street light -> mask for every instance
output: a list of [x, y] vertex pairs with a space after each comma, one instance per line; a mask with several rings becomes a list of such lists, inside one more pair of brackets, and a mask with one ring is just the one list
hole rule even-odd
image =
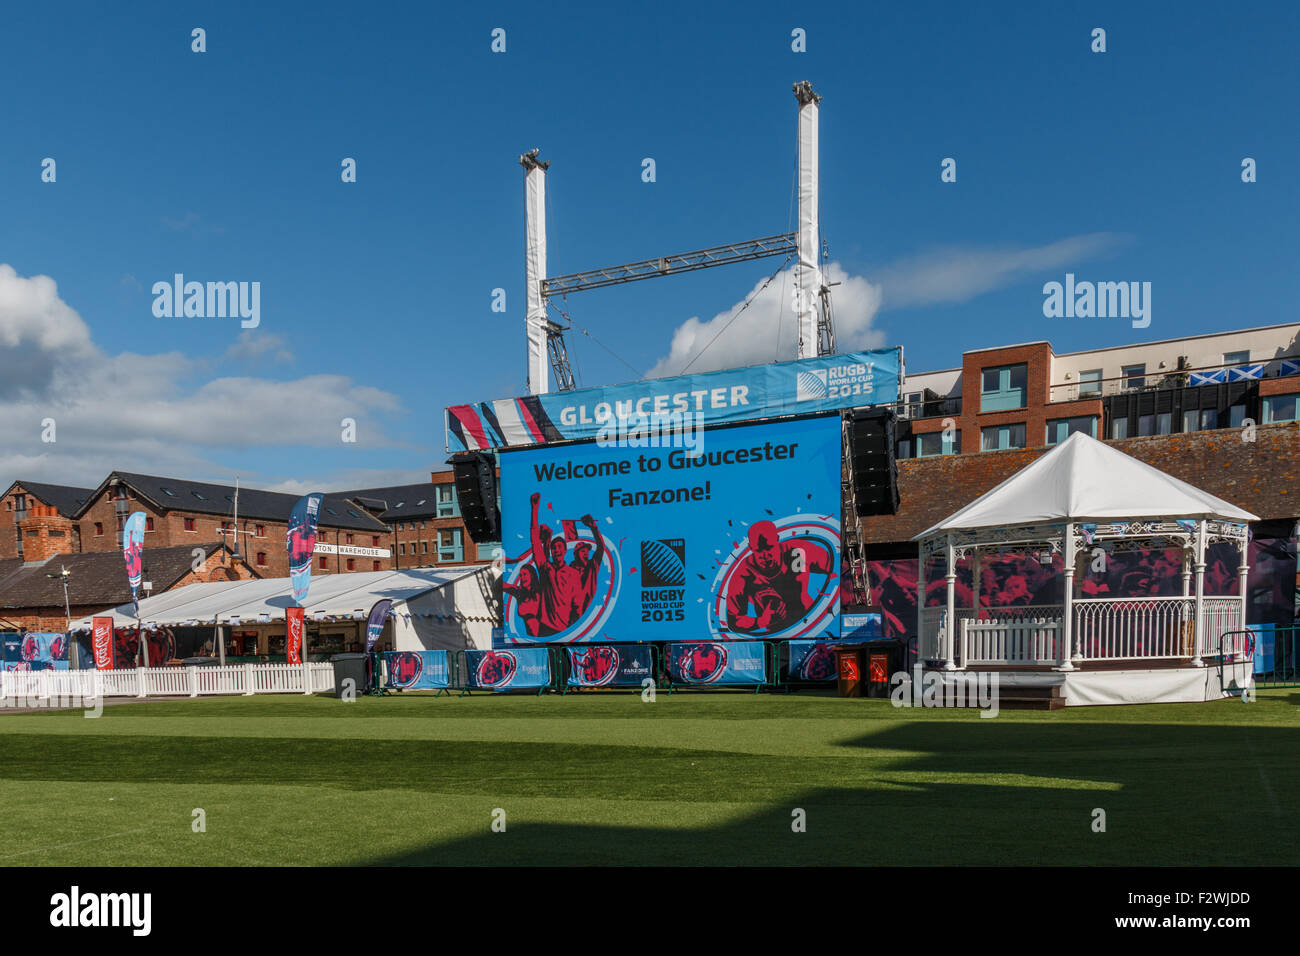
[[[69, 580], [71, 573], [66, 567], [61, 565], [61, 569], [60, 574], [46, 573], [46, 578], [57, 579], [61, 578], [65, 597], [66, 633], [69, 639], [69, 650], [71, 650], [71, 625], [69, 591]], [[79, 651], [78, 655], [77, 665], [80, 666]]]

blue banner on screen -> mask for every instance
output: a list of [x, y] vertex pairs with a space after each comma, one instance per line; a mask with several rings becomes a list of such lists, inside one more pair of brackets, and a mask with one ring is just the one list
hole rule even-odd
[[839, 571], [841, 480], [841, 427], [838, 415], [707, 430], [695, 449], [588, 444], [501, 453], [503, 527], [509, 557], [504, 568], [505, 630], [508, 644], [661, 641], [708, 637], [721, 640], [814, 638], [839, 635]]
[[301, 497], [295, 504], [288, 519], [286, 543], [293, 600], [299, 605], [303, 605], [309, 592], [311, 567], [316, 542], [318, 517], [323, 496], [319, 492]]
[[842, 646], [842, 642], [808, 641], [790, 641], [789, 646], [789, 660], [788, 671], [790, 680], [811, 682], [834, 681], [837, 676], [835, 647]]
[[465, 650], [466, 672], [463, 676], [463, 683], [467, 688], [499, 690], [546, 687], [551, 681], [549, 651], [545, 648], [532, 647], [503, 650]]
[[845, 640], [874, 640], [883, 638], [881, 611], [867, 613], [846, 613], [842, 614], [841, 638]]
[[588, 646], [566, 648], [569, 656], [570, 672], [567, 681], [569, 686], [597, 687], [602, 686], [640, 686], [645, 679], [653, 676], [653, 665], [652, 648], [646, 644], [634, 647], [597, 644]]
[[901, 350], [893, 348], [806, 359], [618, 385], [453, 406], [446, 410], [447, 444], [451, 451], [487, 449], [596, 438], [631, 429], [662, 431], [874, 405], [898, 402]]
[[743, 642], [689, 642], [668, 644], [665, 648], [669, 674], [673, 682], [698, 685], [751, 685], [765, 683], [767, 679], [767, 663], [766, 646], [762, 641]]
[[47, 669], [64, 670], [68, 668], [68, 638], [64, 633], [45, 633], [31, 632], [24, 634], [8, 634], [4, 636], [2, 645], [3, 669], [9, 671], [43, 670]]
[[448, 652], [444, 649], [414, 652], [385, 652], [384, 656], [387, 668], [389, 685], [402, 690], [444, 689], [450, 687], [448, 659]]

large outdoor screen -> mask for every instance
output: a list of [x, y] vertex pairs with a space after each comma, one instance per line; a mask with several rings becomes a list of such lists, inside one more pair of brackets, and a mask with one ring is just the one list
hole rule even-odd
[[504, 552], [504, 627], [506, 644], [698, 640], [803, 639], [839, 636], [839, 589], [841, 509], [841, 419], [834, 415], [666, 435], [507, 451], [500, 453]]

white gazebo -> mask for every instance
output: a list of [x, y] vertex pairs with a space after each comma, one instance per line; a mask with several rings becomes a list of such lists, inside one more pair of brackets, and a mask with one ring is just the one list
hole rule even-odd
[[[1212, 699], [1229, 690], [1222, 662], [1240, 660], [1245, 649], [1245, 629], [1249, 522], [1256, 516], [1083, 434], [1075, 433], [1054, 449], [914, 539], [919, 543], [918, 606], [919, 657], [927, 667], [944, 672], [994, 669], [1017, 685], [1059, 686], [1065, 704]], [[1156, 546], [1182, 550], [1182, 595], [1084, 598], [1076, 594], [1076, 573], [1091, 560], [1105, 560], [1105, 553]], [[991, 553], [1034, 553], [1045, 566], [1063, 558], [1062, 599], [1057, 603], [981, 609], [981, 556]], [[1205, 596], [1204, 577], [1208, 544], [1231, 541], [1237, 549], [1239, 584], [1236, 596]], [[926, 570], [935, 559], [942, 561], [947, 585], [945, 607], [926, 608]], [[957, 606], [957, 561], [969, 557], [973, 570], [971, 607]], [[1248, 668], [1235, 668], [1231, 681], [1248, 680]]]

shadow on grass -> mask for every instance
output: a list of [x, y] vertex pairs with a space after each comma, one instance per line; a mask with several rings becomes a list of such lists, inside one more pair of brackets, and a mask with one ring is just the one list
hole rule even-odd
[[[1289, 727], [976, 721], [901, 721], [839, 743], [835, 755], [761, 755], [680, 748], [483, 741], [13, 735], [6, 739], [0, 777], [6, 780], [299, 786], [368, 791], [400, 790], [428, 794], [431, 811], [441, 813], [439, 797], [454, 795], [460, 837], [360, 862], [385, 865], [728, 864], [997, 864], [1224, 865], [1293, 864], [1300, 856], [1300, 729]], [[496, 807], [507, 811], [507, 832], [493, 834], [489, 823]], [[792, 812], [806, 811], [806, 833], [792, 832]], [[1105, 810], [1106, 832], [1093, 832], [1094, 810]], [[382, 796], [365, 803], [382, 813]]]

